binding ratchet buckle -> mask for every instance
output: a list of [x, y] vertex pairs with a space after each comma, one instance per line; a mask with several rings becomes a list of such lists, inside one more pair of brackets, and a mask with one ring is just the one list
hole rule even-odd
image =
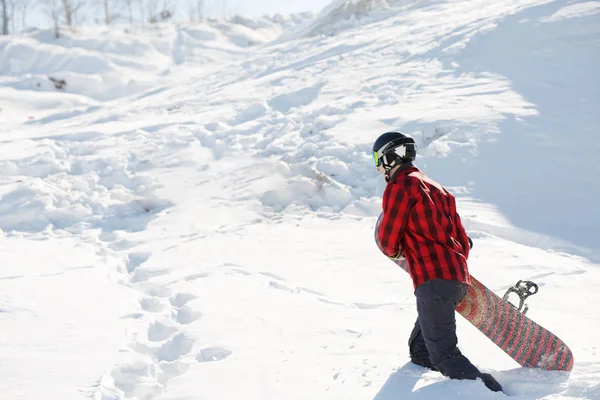
[[[503, 300], [509, 302], [507, 303], [516, 308], [520, 313], [524, 314], [528, 311], [528, 307], [525, 303], [525, 301], [528, 297], [537, 293], [539, 288], [538, 289], [538, 285], [530, 281], [519, 280], [514, 286], [509, 288], [503, 296]], [[510, 293], [515, 293], [519, 298], [519, 305], [518, 307], [513, 304], [508, 300]]]

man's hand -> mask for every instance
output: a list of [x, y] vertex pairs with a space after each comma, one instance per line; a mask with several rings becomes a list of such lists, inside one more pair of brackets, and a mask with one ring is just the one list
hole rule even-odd
[[404, 260], [405, 258], [402, 250], [401, 248], [395, 256], [390, 256], [389, 258], [396, 261], [397, 260]]

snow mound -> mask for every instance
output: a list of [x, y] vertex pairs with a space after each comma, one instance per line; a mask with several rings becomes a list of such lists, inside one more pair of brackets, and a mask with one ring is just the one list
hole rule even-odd
[[[148, 167], [148, 161], [137, 163], [127, 155], [117, 156], [95, 149], [91, 143], [71, 138], [66, 140], [47, 141], [36, 151], [34, 142], [30, 144], [33, 153], [15, 161], [8, 159], [0, 160], [0, 172], [7, 180], [0, 195], [0, 229], [5, 231], [36, 232], [47, 230], [66, 230], [72, 232], [80, 232], [91, 227], [101, 228], [105, 231], [123, 230], [140, 230], [161, 211], [169, 206], [169, 201], [157, 197], [154, 193], [158, 186], [150, 177], [136, 175], [137, 171]], [[133, 137], [138, 137], [137, 133], [129, 133]]]
[[21, 90], [54, 92], [58, 91], [70, 94], [82, 95], [98, 101], [110, 100], [128, 95], [142, 90], [152, 86], [152, 79], [149, 73], [144, 80], [143, 71], [135, 75], [134, 71], [144, 69], [141, 63], [125, 65], [101, 53], [80, 49], [67, 50], [62, 48], [37, 42], [31, 39], [23, 39], [19, 38], [12, 41], [0, 48], [0, 73], [8, 76], [0, 79], [1, 86]]
[[568, 19], [582, 17], [588, 17], [593, 16], [600, 13], [600, 2], [596, 1], [589, 1], [580, 3], [570, 4], [562, 8], [549, 17], [541, 18], [540, 21], [543, 22], [554, 22], [559, 21], [564, 19]]
[[303, 29], [304, 35], [308, 36], [325, 35], [333, 35], [343, 30], [362, 24], [376, 20], [376, 16], [389, 16], [389, 13], [382, 13], [380, 12], [388, 9], [389, 5], [387, 0], [335, 0], [329, 6], [325, 7], [313, 22], [307, 27]]
[[[200, 23], [158, 24], [148, 27], [80, 27], [76, 31], [62, 30], [60, 38], [55, 38], [52, 30], [35, 30], [19, 35], [13, 35], [0, 38], [0, 108], [11, 112], [19, 108], [11, 105], [20, 92], [61, 94], [52, 105], [42, 103], [34, 108], [36, 117], [49, 106], [51, 111], [118, 99], [178, 80], [191, 74], [204, 73], [246, 55], [251, 48], [275, 40], [286, 30], [291, 29], [311, 18], [312, 14], [305, 13], [288, 16], [260, 17], [235, 17], [229, 20], [207, 20]], [[65, 104], [64, 99], [70, 99], [70, 104]]]

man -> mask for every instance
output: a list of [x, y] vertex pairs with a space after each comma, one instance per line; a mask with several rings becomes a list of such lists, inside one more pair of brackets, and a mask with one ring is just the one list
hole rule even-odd
[[378, 170], [384, 177], [387, 183], [383, 198], [383, 215], [378, 234], [383, 253], [392, 259], [405, 258], [414, 284], [418, 316], [409, 340], [410, 357], [413, 363], [438, 371], [452, 379], [482, 379], [486, 386], [493, 391], [502, 391], [501, 385], [490, 375], [480, 372], [460, 351], [457, 346], [455, 307], [466, 295], [470, 279], [467, 262], [471, 243], [458, 215], [454, 196], [439, 184], [426, 176], [412, 164], [416, 157], [416, 145], [412, 138], [397, 132], [386, 132], [376, 140], [373, 147], [373, 158]]

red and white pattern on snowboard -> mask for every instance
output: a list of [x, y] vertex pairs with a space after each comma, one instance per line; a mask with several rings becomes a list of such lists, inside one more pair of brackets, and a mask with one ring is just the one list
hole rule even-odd
[[[471, 275], [471, 285], [464, 300], [456, 306], [457, 311], [523, 367], [563, 371], [571, 371], [574, 361], [572, 354], [565, 344], [556, 336], [518, 311], [514, 307], [492, 292]], [[405, 260], [395, 260], [396, 264], [409, 273], [408, 266]], [[375, 228], [375, 239], [380, 251], [381, 247], [377, 234], [378, 227], [381, 220], [380, 216]], [[514, 332], [518, 327], [523, 327], [520, 333]]]
[[[571, 353], [566, 349], [564, 343], [553, 334], [532, 321], [524, 315], [516, 311], [514, 307], [488, 291], [487, 294], [483, 285], [475, 278], [471, 276], [472, 283], [468, 294], [462, 302], [457, 305], [456, 310], [487, 336], [499, 347], [524, 367], [552, 370], [571, 371], [573, 364], [573, 358]], [[525, 327], [521, 334], [517, 334], [515, 330], [518, 326]], [[542, 336], [536, 339], [541, 332]]]

